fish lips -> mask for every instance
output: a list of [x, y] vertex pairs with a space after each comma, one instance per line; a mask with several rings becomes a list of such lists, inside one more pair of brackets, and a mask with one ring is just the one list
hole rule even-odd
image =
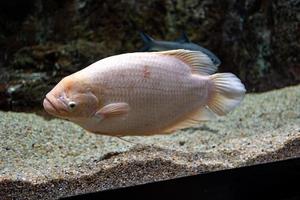
[[48, 93], [43, 101], [43, 106], [46, 112], [47, 112], [52, 115], [62, 117], [67, 115], [68, 113], [67, 105], [60, 99], [55, 97], [55, 96], [49, 94]]

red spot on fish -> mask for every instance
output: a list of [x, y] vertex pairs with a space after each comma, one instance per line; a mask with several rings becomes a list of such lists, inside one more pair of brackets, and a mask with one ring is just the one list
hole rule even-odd
[[143, 77], [145, 78], [149, 78], [150, 76], [149, 66], [145, 65], [147, 66], [144, 66], [143, 73]]

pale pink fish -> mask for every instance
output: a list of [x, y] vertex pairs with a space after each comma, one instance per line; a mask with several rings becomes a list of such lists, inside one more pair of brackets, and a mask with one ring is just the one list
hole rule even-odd
[[212, 74], [218, 69], [207, 56], [201, 52], [184, 50], [171, 50], [173, 51], [155, 52], [129, 53], [105, 58], [61, 80], [46, 96], [43, 103], [45, 110], [52, 115], [69, 120], [92, 132], [107, 135], [119, 136], [134, 135], [147, 135], [169, 133], [175, 130], [191, 126], [218, 115], [224, 115], [239, 105], [245, 94], [245, 87], [237, 77], [230, 73], [222, 73]]

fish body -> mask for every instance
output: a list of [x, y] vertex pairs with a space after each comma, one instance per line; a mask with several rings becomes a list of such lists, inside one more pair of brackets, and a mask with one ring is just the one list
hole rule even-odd
[[53, 115], [73, 121], [89, 131], [96, 133], [115, 136], [138, 135], [148, 135], [168, 133], [178, 129], [187, 127], [218, 115], [224, 115], [238, 105], [242, 99], [245, 92], [243, 84], [231, 73], [209, 75], [218, 69], [206, 55], [198, 52], [179, 50], [161, 52], [144, 52], [123, 54], [103, 59], [63, 79], [46, 96], [44, 103], [45, 110]]
[[146, 34], [142, 32], [140, 32], [141, 37], [144, 43], [144, 46], [141, 51], [163, 51], [179, 49], [183, 49], [195, 51], [200, 51], [208, 56], [217, 67], [222, 64], [221, 63], [220, 59], [213, 53], [209, 50], [201, 46], [191, 42], [190, 41], [187, 36], [183, 31], [182, 35], [179, 38], [174, 41], [164, 41], [154, 40], [153, 38]]

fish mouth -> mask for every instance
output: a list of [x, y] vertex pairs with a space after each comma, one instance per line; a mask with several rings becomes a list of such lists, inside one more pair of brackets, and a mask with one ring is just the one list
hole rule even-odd
[[62, 102], [58, 99], [51, 95], [47, 94], [44, 100], [43, 101], [43, 106], [46, 112], [47, 112], [52, 115], [57, 116], [65, 116], [68, 112], [67, 108], [66, 107], [65, 103]]

